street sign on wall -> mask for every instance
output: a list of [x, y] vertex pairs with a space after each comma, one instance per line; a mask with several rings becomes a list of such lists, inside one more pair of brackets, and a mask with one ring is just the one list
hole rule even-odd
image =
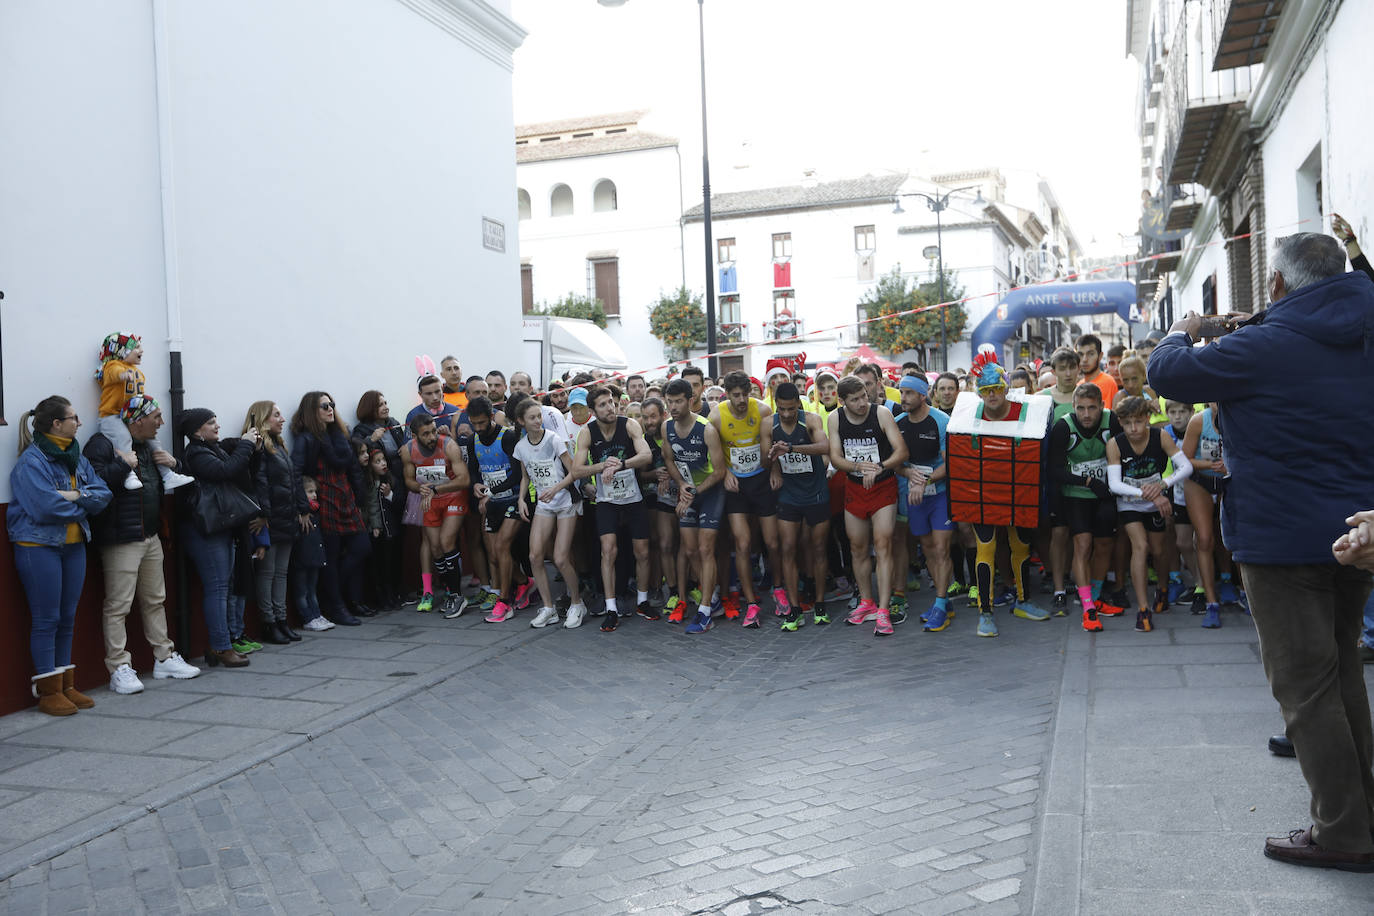
[[506, 231], [503, 223], [483, 216], [482, 223], [483, 246], [490, 250], [502, 253], [506, 252]]

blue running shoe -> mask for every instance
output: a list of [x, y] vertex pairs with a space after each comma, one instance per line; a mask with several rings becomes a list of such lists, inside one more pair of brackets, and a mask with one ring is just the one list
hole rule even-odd
[[1245, 615], [1251, 616], [1250, 606], [1249, 608], [1248, 598], [1245, 593], [1242, 592], [1237, 595], [1237, 603]]
[[1234, 582], [1228, 579], [1219, 581], [1217, 586], [1218, 600], [1220, 604], [1234, 604], [1238, 602], [1238, 597]]
[[1181, 602], [1187, 594], [1187, 587], [1182, 581], [1171, 581], [1168, 586], [1167, 598], [1170, 605], [1177, 604]]
[[999, 593], [996, 593], [992, 603], [992, 607], [1002, 607], [1015, 601], [1017, 596], [1016, 589], [1008, 587], [1003, 590]]
[[710, 608], [710, 616], [714, 618], [724, 615], [725, 611], [722, 599], [718, 598], [712, 601]]
[[684, 628], [684, 632], [688, 634], [701, 634], [710, 630], [713, 626], [711, 615], [703, 611], [699, 611], [696, 616], [695, 620]]
[[989, 612], [980, 613], [980, 620], [977, 629], [977, 635], [980, 637], [998, 637], [998, 629], [993, 614]]
[[1017, 602], [1012, 612], [1013, 616], [1033, 621], [1042, 621], [1049, 620], [1051, 616], [1050, 612], [1040, 608], [1026, 600], [1025, 602]]
[[1210, 629], [1220, 628], [1222, 624], [1220, 613], [1220, 608], [1218, 604], [1207, 604], [1205, 614], [1201, 626]]
[[928, 632], [938, 632], [948, 628], [952, 615], [944, 608], [935, 606], [922, 615], [923, 629]]

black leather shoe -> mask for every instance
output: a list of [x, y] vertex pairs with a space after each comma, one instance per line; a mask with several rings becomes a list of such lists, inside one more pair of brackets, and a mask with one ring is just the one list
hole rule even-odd
[[277, 645], [284, 645], [289, 644], [290, 640], [280, 633], [278, 626], [275, 622], [269, 622], [262, 625], [261, 630], [261, 641], [268, 644]]
[[1269, 738], [1268, 747], [1272, 754], [1283, 757], [1295, 757], [1296, 755], [1294, 747], [1291, 740], [1285, 735], [1276, 735]]
[[360, 602], [350, 609], [353, 613], [360, 617], [372, 618], [376, 616], [378, 611], [367, 605]]
[[302, 637], [288, 626], [285, 621], [276, 621], [275, 626], [278, 633], [286, 638], [289, 642], [301, 641]]
[[354, 616], [345, 609], [339, 609], [333, 613], [326, 615], [327, 619], [339, 626], [360, 626], [361, 622], [358, 618]]

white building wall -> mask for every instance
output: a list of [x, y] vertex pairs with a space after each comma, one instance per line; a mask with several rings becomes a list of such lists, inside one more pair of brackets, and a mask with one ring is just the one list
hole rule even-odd
[[[524, 33], [482, 0], [450, 0], [475, 19], [440, 18], [455, 35], [399, 0], [338, 0], [325, 17], [307, 0], [222, 0], [165, 4], [170, 96], [170, 168], [160, 173], [153, 23], [149, 4], [59, 4], [26, 0], [0, 6], [0, 111], [13, 142], [0, 146], [0, 246], [7, 420], [54, 392], [69, 396], [85, 421], [81, 439], [94, 433], [98, 389], [91, 378], [100, 339], [115, 329], [142, 333], [151, 392], [168, 406], [168, 322], [160, 180], [169, 177], [173, 219], [168, 225], [179, 279], [170, 298], [180, 304], [187, 405], [209, 406], [235, 429], [252, 400], [273, 397], [288, 411], [312, 387], [336, 394], [349, 421], [359, 394], [376, 386], [399, 408], [415, 403], [413, 355], [445, 351], [511, 366], [519, 351], [519, 298], [509, 55]], [[0, 497], [6, 498], [16, 426], [0, 429]], [[509, 234], [504, 254], [483, 248], [482, 216], [504, 223]]]
[[[516, 183], [531, 197], [531, 218], [519, 222], [520, 258], [531, 266], [535, 306], [551, 304], [570, 293], [591, 295], [587, 258], [590, 253], [614, 251], [619, 262], [620, 318], [609, 318], [607, 330], [625, 352], [632, 371], [664, 363], [662, 344], [649, 333], [649, 307], [658, 300], [660, 292], [671, 293], [684, 283], [679, 158], [675, 148], [664, 148], [524, 163], [517, 167]], [[618, 209], [610, 212], [593, 212], [593, 190], [603, 178], [616, 183]], [[568, 184], [574, 196], [574, 213], [569, 216], [551, 217], [550, 194], [557, 184]], [[687, 285], [699, 294], [704, 288], [700, 281], [703, 256], [700, 247], [687, 251]], [[512, 308], [519, 315], [518, 297]]]

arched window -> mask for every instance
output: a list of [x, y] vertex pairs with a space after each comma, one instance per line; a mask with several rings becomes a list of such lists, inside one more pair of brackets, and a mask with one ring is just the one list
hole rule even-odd
[[550, 198], [550, 212], [553, 217], [569, 216], [573, 214], [574, 210], [573, 193], [570, 187], [565, 184], [559, 184], [553, 188]]
[[532, 207], [530, 195], [524, 188], [518, 188], [518, 220], [527, 220], [531, 218], [532, 214]]
[[597, 183], [594, 189], [594, 212], [606, 212], [618, 210], [617, 191], [615, 183], [608, 179], [604, 179]]

